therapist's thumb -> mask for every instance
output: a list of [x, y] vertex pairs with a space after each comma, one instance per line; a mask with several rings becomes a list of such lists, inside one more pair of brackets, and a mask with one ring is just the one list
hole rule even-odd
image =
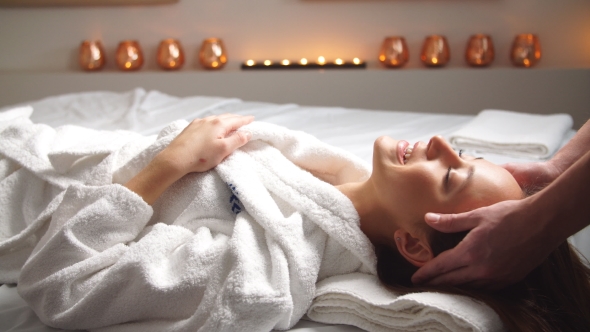
[[433, 228], [441, 232], [448, 233], [453, 233], [460, 232], [472, 229], [478, 225], [478, 220], [472, 217], [471, 213], [467, 213], [453, 214], [446, 214], [426, 213], [424, 218], [426, 223]]

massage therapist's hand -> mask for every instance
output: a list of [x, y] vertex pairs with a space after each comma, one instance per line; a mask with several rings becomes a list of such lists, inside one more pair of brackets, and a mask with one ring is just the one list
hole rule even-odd
[[541, 188], [555, 180], [562, 172], [553, 163], [549, 162], [513, 163], [508, 163], [501, 166], [511, 173], [522, 189], [530, 188], [532, 190]]
[[536, 230], [526, 211], [527, 199], [512, 201], [506, 201], [460, 214], [439, 215], [427, 214], [425, 220], [432, 227], [443, 232], [457, 232], [471, 230], [463, 240], [454, 248], [442, 253], [422, 267], [414, 274], [412, 281], [417, 284], [439, 285], [443, 284], [476, 288], [499, 289], [521, 280], [545, 259], [554, 248], [550, 245], [538, 245], [546, 242], [543, 234], [542, 229]]
[[241, 127], [252, 122], [254, 118], [250, 116], [244, 116], [229, 114], [214, 116], [194, 120], [163, 150], [143, 169], [124, 186], [133, 191], [143, 198], [150, 205], [157, 200], [162, 193], [171, 185], [186, 174], [194, 172], [204, 172], [213, 168], [234, 151], [248, 142], [250, 138], [250, 133], [237, 130]]

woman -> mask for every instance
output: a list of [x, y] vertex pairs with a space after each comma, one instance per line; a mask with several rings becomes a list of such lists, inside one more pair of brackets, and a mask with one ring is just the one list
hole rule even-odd
[[[487, 161], [458, 153], [440, 136], [434, 136], [429, 143], [419, 142], [412, 147], [406, 141], [396, 141], [388, 137], [380, 137], [374, 142], [373, 173], [366, 181], [342, 184], [338, 187], [353, 203], [359, 215], [361, 228], [378, 250], [378, 274], [384, 283], [397, 291], [418, 291], [411, 285], [411, 277], [415, 271], [443, 251], [455, 246], [466, 234], [446, 234], [435, 231], [424, 223], [423, 216], [430, 211], [442, 213], [458, 213], [493, 204], [500, 201], [521, 199], [523, 195], [521, 188], [508, 171]], [[516, 331], [587, 331], [590, 327], [590, 271], [581, 261], [569, 244], [564, 243], [543, 265], [532, 273], [526, 280], [495, 295], [455, 289], [446, 291], [469, 295], [484, 301], [497, 311], [509, 329]], [[217, 158], [199, 158], [199, 169], [207, 169], [206, 160], [213, 160], [215, 165]], [[234, 139], [241, 143], [247, 141], [247, 137], [238, 136]], [[140, 176], [135, 178], [127, 185], [133, 188]], [[150, 194], [161, 190], [148, 189]]]
[[[251, 117], [224, 115], [194, 121], [178, 134], [172, 129], [164, 130], [157, 141], [133, 157], [115, 153], [94, 163], [96, 168], [118, 169], [112, 175], [112, 181], [124, 183], [126, 187], [104, 183], [99, 186], [71, 185], [47, 204], [52, 221], [23, 268], [18, 281], [19, 292], [45, 323], [64, 328], [98, 328], [108, 326], [113, 329], [138, 328], [145, 330], [267, 330], [292, 326], [303, 314], [312, 299], [315, 281], [332, 275], [353, 272], [375, 273], [371, 242], [378, 248], [394, 248], [411, 266], [420, 266], [441, 251], [432, 241], [432, 231], [425, 227], [421, 217], [426, 211], [459, 212], [507, 199], [519, 199], [521, 195], [517, 184], [506, 171], [483, 160], [459, 156], [439, 136], [407, 150], [407, 143], [380, 137], [375, 143], [373, 172], [370, 176], [351, 160], [328, 154], [327, 166], [312, 159], [322, 157], [321, 146], [315, 143], [309, 153], [291, 145], [281, 150], [289, 160], [336, 187], [326, 186], [276, 153], [275, 149], [290, 138], [265, 136], [275, 148], [266, 144], [260, 131], [252, 133], [257, 139], [239, 151], [233, 152], [247, 143], [251, 136], [239, 128], [253, 121]], [[93, 157], [84, 157], [71, 167], [95, 162]], [[130, 142], [121, 151], [146, 144]], [[228, 203], [228, 209], [216, 209], [220, 202]], [[260, 182], [269, 190], [255, 191]], [[189, 191], [192, 198], [180, 195], [181, 191]], [[251, 124], [247, 130], [260, 130]], [[263, 181], [253, 181], [259, 175]]]

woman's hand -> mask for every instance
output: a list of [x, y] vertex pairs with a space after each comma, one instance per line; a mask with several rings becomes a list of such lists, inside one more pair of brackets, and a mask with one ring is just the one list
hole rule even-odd
[[218, 116], [212, 116], [201, 119], [195, 119], [156, 157], [165, 160], [175, 169], [183, 175], [193, 172], [204, 172], [210, 170], [216, 166], [231, 153], [248, 142], [250, 138], [250, 133], [242, 131], [236, 131], [241, 127], [252, 122], [254, 118], [253, 116], [244, 116], [228, 114]]
[[251, 123], [255, 119], [251, 116], [244, 116], [228, 114], [217, 116], [212, 116], [201, 119], [195, 119], [163, 150], [143, 169], [124, 186], [137, 193], [149, 204], [153, 204], [168, 187], [185, 175], [192, 172], [204, 172], [213, 168], [234, 151], [248, 142], [251, 136], [249, 132], [236, 131], [244, 125]]

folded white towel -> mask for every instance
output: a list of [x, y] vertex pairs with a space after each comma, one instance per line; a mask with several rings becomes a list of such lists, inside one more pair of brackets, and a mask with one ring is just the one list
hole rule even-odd
[[554, 114], [550, 115], [528, 114], [499, 110], [483, 110], [469, 124], [450, 135], [449, 140], [452, 145], [458, 148], [487, 153], [492, 153], [537, 159], [545, 159], [551, 157], [560, 146], [564, 136], [572, 127], [573, 123], [572, 117], [567, 114]]
[[316, 296], [306, 315], [312, 320], [324, 323], [353, 325], [368, 331], [405, 331], [505, 331], [499, 316], [490, 307], [469, 297], [429, 292], [419, 293], [411, 293], [399, 296], [384, 287], [375, 275], [356, 273], [329, 277], [317, 284]]

